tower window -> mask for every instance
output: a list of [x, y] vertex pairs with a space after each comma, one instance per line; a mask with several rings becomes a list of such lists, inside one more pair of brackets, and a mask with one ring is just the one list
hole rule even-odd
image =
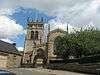
[[34, 39], [34, 31], [31, 31], [31, 39]]
[[35, 39], [38, 40], [38, 31], [36, 31], [35, 34]]

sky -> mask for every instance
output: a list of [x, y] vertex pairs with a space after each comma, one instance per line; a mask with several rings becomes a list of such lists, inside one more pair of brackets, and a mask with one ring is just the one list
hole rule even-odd
[[38, 18], [39, 20], [42, 16], [44, 18], [44, 22], [46, 26], [49, 24], [50, 24], [51, 31], [57, 28], [62, 28], [60, 29], [66, 30], [67, 23], [69, 27], [69, 32], [71, 32], [73, 28], [82, 27], [87, 26], [85, 25], [90, 25], [95, 27], [99, 29], [100, 29], [100, 20], [99, 22], [100, 16], [100, 0], [42, 0], [42, 3], [41, 0], [0, 0], [0, 39], [7, 42], [12, 43], [16, 43], [16, 48], [17, 46], [18, 50], [23, 50], [25, 36], [25, 32], [27, 24], [27, 18], [30, 17], [30, 19], [36, 20]]

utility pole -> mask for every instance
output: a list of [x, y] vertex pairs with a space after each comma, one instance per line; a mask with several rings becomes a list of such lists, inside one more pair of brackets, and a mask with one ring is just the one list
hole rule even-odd
[[67, 35], [69, 32], [69, 28], [68, 27], [69, 21], [67, 24], [66, 31], [67, 29]]

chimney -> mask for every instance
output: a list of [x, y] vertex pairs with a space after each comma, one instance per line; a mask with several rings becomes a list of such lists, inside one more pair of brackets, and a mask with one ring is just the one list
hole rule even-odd
[[15, 46], [16, 46], [16, 43], [11, 44]]

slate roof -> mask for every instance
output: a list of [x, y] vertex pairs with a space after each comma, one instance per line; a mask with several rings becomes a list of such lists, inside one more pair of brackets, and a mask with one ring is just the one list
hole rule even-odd
[[11, 54], [16, 54], [20, 55], [19, 51], [17, 49], [14, 45], [0, 40], [0, 52], [3, 52]]

